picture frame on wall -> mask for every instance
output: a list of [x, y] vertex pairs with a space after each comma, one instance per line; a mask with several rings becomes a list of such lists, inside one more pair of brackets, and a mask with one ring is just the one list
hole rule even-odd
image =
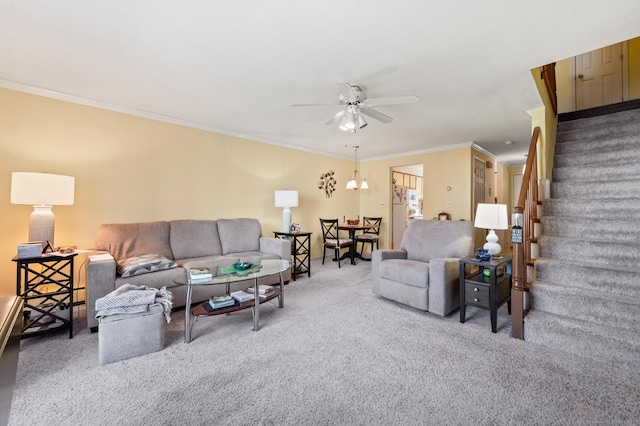
[[438, 214], [438, 220], [451, 220], [451, 216], [450, 214], [445, 212], [442, 212]]

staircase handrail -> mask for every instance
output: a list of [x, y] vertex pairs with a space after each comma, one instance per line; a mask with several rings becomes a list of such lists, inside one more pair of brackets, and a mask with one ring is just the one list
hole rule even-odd
[[513, 209], [512, 224], [512, 282], [511, 299], [512, 337], [524, 339], [524, 295], [527, 284], [527, 265], [533, 263], [531, 256], [531, 245], [534, 241], [534, 227], [538, 217], [538, 195], [537, 144], [541, 132], [540, 127], [535, 127], [533, 131], [524, 171], [517, 204]]

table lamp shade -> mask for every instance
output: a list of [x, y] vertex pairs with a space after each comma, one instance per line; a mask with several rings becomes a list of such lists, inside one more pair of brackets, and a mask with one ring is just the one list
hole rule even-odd
[[11, 204], [18, 204], [41, 205], [73, 205], [74, 201], [74, 184], [75, 178], [70, 176], [44, 173], [18, 172], [12, 172], [11, 197]]
[[74, 201], [74, 194], [75, 178], [70, 176], [44, 173], [18, 172], [13, 172], [11, 186], [11, 204], [27, 204], [35, 206], [30, 218], [29, 233], [29, 241], [47, 241], [53, 244], [55, 218], [50, 206], [57, 205], [72, 205]]
[[478, 228], [489, 229], [489, 233], [486, 238], [487, 242], [483, 248], [487, 249], [490, 254], [494, 255], [501, 252], [501, 246], [497, 243], [498, 237], [494, 230], [497, 229], [503, 230], [508, 228], [508, 223], [507, 206], [504, 204], [491, 204], [479, 203], [477, 206], [475, 222], [474, 223], [474, 227]]
[[292, 190], [275, 190], [275, 207], [283, 207], [282, 220], [282, 232], [289, 232], [291, 223], [291, 212], [290, 207], [298, 207], [298, 191]]

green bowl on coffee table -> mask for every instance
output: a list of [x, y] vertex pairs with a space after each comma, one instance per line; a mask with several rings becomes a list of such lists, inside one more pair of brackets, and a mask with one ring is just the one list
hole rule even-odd
[[237, 262], [233, 264], [233, 268], [236, 270], [241, 271], [245, 270], [249, 268], [253, 265], [253, 263], [248, 261], [240, 261], [242, 262]]

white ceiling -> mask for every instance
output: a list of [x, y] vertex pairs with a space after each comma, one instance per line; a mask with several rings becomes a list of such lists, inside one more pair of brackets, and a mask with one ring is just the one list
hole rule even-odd
[[[509, 162], [523, 160], [531, 133], [531, 121], [526, 111], [542, 106], [529, 69], [640, 35], [640, 1], [636, 0], [540, 0], [533, 2], [506, 0], [305, 1], [301, 0], [246, 1], [69, 0], [5, 0], [0, 3], [0, 86], [173, 122], [250, 139], [345, 158], [353, 158], [352, 145], [359, 145], [358, 156], [361, 161], [474, 143]], [[376, 108], [395, 119], [387, 125], [368, 118], [369, 125], [355, 134], [323, 124], [339, 110], [338, 106], [291, 108], [292, 103], [336, 103], [339, 94], [336, 81], [364, 85], [369, 98], [411, 94], [419, 97], [419, 103]]]

